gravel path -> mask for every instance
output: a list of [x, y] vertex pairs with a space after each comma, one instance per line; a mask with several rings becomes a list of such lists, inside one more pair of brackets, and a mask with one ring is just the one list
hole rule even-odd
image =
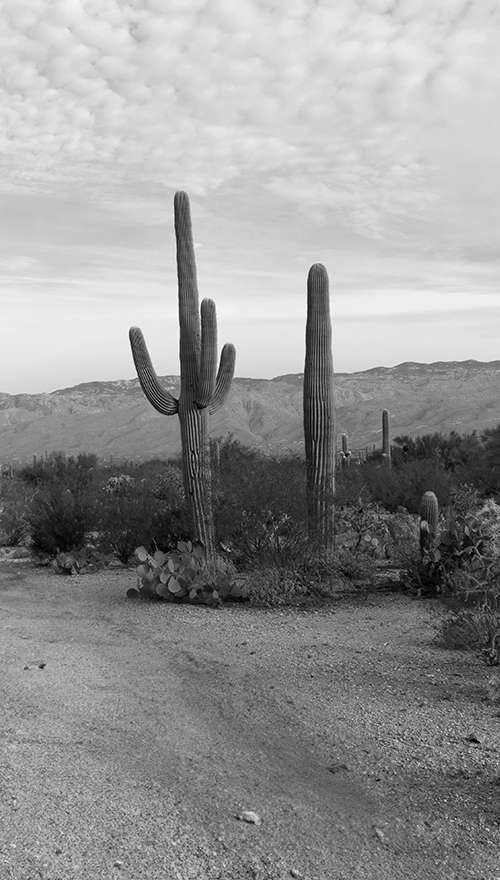
[[[213, 609], [126, 601], [124, 592], [135, 580], [134, 573], [124, 570], [67, 578], [25, 565], [0, 565], [1, 662], [0, 775], [0, 880], [116, 880], [283, 880], [294, 876], [306, 880], [428, 880], [500, 880], [500, 708], [485, 699], [489, 668], [466, 654], [438, 649], [433, 643], [435, 618], [431, 605], [392, 594], [341, 601], [320, 610], [254, 610], [241, 606]], [[263, 822], [255, 825], [235, 818], [245, 811], [254, 811]]]

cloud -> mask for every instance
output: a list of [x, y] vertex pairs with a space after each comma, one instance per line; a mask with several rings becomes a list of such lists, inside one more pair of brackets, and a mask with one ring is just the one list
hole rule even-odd
[[139, 177], [202, 195], [254, 175], [267, 175], [271, 193], [322, 219], [335, 214], [362, 235], [379, 237], [389, 232], [397, 238], [414, 219], [433, 224], [444, 218], [453, 226], [462, 207], [477, 202], [476, 171], [485, 192], [485, 225], [491, 222], [494, 197], [488, 197], [486, 182], [496, 166], [500, 136], [496, 110], [500, 72], [498, 41], [500, 13], [496, 0], [444, 4], [423, 0], [350, 0], [338, 5], [326, 0], [295, 0], [283, 6], [264, 0], [144, 0], [142, 4], [112, 0], [4, 0], [0, 43], [2, 74], [1, 148], [13, 180], [52, 181], [106, 175], [108, 180]]
[[[0, 190], [2, 194], [2, 299], [13, 321], [4, 357], [8, 375], [26, 322], [30, 322], [29, 350], [35, 352], [39, 325], [54, 321], [84, 368], [90, 347], [73, 329], [99, 322], [99, 363], [108, 344], [111, 374], [132, 375], [127, 338], [128, 323], [143, 324], [158, 363], [165, 363], [164, 333], [170, 334], [167, 372], [177, 368], [175, 265], [171, 193], [185, 188], [191, 195], [201, 293], [218, 301], [220, 338], [238, 343], [240, 370], [252, 374], [251, 357], [268, 376], [302, 368], [294, 353], [303, 343], [306, 276], [312, 262], [323, 261], [330, 272], [333, 309], [339, 321], [359, 328], [362, 315], [368, 315], [362, 346], [356, 329], [343, 343], [350, 358], [361, 348], [374, 365], [390, 350], [391, 334], [374, 336], [368, 324], [380, 314], [406, 325], [408, 345], [417, 311], [427, 314], [426, 339], [432, 322], [460, 308], [460, 345], [472, 346], [467, 326], [473, 315], [497, 315], [500, 226], [500, 123], [498, 114], [500, 5], [495, 0], [290, 0], [52, 0], [3, 0], [0, 20]], [[276, 327], [287, 321], [287, 336], [279, 348]], [[433, 336], [435, 346], [442, 343], [441, 330]]]

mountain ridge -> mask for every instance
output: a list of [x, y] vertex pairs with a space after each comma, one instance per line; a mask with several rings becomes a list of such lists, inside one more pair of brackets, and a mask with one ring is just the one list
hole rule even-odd
[[[180, 448], [179, 419], [160, 416], [147, 401], [136, 378], [93, 381], [37, 394], [0, 394], [0, 461], [22, 462], [56, 449], [71, 454], [94, 452], [101, 458], [126, 458], [143, 459], [176, 455]], [[390, 367], [381, 366], [351, 373], [335, 373], [336, 435], [347, 434], [351, 450], [380, 445], [382, 409], [388, 409], [391, 417], [391, 436], [457, 431], [463, 433], [500, 424], [500, 360], [485, 362], [470, 359], [463, 361], [437, 361], [430, 364], [409, 361]], [[303, 372], [266, 379], [236, 377], [226, 404], [211, 420], [211, 436], [232, 436], [244, 444], [271, 454], [303, 453], [302, 394]], [[159, 379], [174, 396], [179, 392], [180, 376], [168, 375]]]

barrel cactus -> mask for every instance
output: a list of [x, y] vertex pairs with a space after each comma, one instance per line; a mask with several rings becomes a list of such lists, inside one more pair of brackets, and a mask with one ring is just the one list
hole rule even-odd
[[191, 515], [193, 538], [203, 544], [208, 562], [215, 555], [215, 537], [212, 510], [209, 429], [209, 414], [222, 406], [228, 395], [234, 373], [235, 349], [229, 343], [223, 347], [217, 372], [217, 328], [215, 303], [209, 299], [202, 300], [200, 311], [189, 199], [185, 192], [179, 191], [174, 196], [174, 220], [177, 249], [178, 299], [179, 306], [181, 387], [178, 400], [160, 384], [154, 369], [141, 330], [137, 327], [131, 328], [129, 334], [133, 357], [142, 389], [152, 406], [163, 415], [179, 415], [181, 434], [184, 490]]
[[307, 310], [303, 405], [307, 484], [308, 527], [310, 540], [331, 555], [334, 548], [334, 512], [335, 446], [333, 383], [332, 331], [330, 313], [329, 281], [327, 272], [323, 264], [314, 264], [309, 271], [307, 286]]

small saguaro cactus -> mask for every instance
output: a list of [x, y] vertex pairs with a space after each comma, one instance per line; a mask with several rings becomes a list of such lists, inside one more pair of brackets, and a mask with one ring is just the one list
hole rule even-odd
[[385, 461], [390, 468], [391, 465], [391, 453], [390, 438], [389, 417], [389, 413], [387, 409], [384, 409], [382, 413], [382, 452]]
[[430, 550], [436, 543], [438, 532], [439, 507], [437, 498], [434, 492], [428, 491], [422, 495], [420, 510], [420, 547], [422, 555], [426, 550]]
[[341, 451], [341, 466], [342, 470], [346, 470], [350, 466], [351, 453], [348, 448], [348, 439], [346, 434], [342, 434], [341, 437], [342, 450]]
[[174, 198], [174, 220], [177, 248], [178, 297], [179, 304], [181, 385], [179, 399], [170, 394], [160, 383], [153, 367], [141, 330], [136, 327], [131, 328], [129, 334], [134, 361], [141, 386], [150, 403], [163, 415], [179, 415], [181, 434], [184, 487], [192, 522], [193, 538], [203, 544], [208, 562], [215, 555], [215, 540], [212, 510], [209, 429], [209, 412], [214, 412], [222, 406], [228, 395], [234, 373], [235, 359], [235, 347], [227, 344], [223, 347], [217, 372], [217, 329], [215, 303], [209, 299], [202, 300], [200, 312], [189, 200], [186, 192], [178, 191]]
[[303, 404], [307, 484], [308, 529], [310, 540], [331, 554], [334, 548], [334, 509], [335, 451], [332, 334], [328, 275], [324, 265], [317, 263], [310, 268], [307, 284], [307, 312]]

